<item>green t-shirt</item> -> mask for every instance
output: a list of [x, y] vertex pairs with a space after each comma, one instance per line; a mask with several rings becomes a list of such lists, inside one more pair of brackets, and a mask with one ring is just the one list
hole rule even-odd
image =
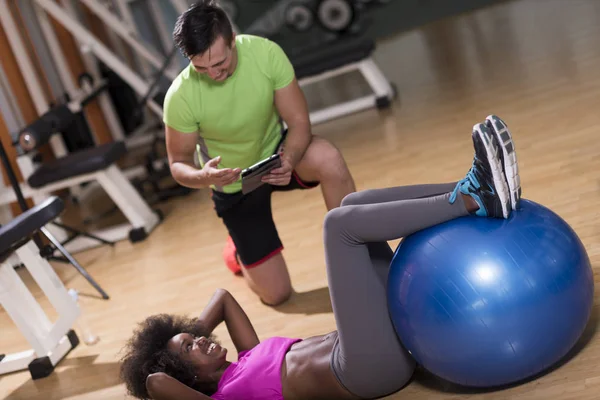
[[[215, 82], [196, 71], [191, 63], [175, 79], [166, 93], [163, 120], [165, 124], [180, 132], [198, 135], [198, 160], [201, 166], [210, 159], [221, 155], [220, 168], [246, 168], [273, 154], [280, 139], [282, 129], [279, 116], [274, 103], [274, 91], [289, 85], [295, 77], [293, 66], [280, 46], [274, 42], [261, 37], [249, 35], [236, 35], [236, 45], [238, 56], [238, 63], [232, 76], [222, 82]], [[228, 193], [233, 193], [241, 190], [241, 179], [236, 182], [218, 190]]]

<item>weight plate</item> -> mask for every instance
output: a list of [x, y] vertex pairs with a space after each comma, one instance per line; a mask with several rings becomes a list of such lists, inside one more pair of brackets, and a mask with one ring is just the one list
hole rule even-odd
[[354, 20], [354, 9], [351, 3], [346, 0], [322, 0], [319, 4], [317, 14], [319, 21], [323, 27], [327, 30], [335, 32], [341, 32], [347, 30], [352, 24]]
[[285, 21], [287, 26], [291, 29], [301, 32], [307, 31], [309, 29], [313, 26], [314, 20], [313, 14], [309, 8], [304, 5], [300, 4], [292, 4], [286, 8], [285, 17]]

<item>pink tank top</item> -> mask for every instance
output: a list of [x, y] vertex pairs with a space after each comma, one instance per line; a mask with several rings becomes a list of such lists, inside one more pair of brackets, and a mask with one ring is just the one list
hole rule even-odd
[[238, 361], [232, 363], [224, 372], [219, 382], [217, 392], [210, 397], [219, 400], [283, 400], [281, 377], [281, 367], [286, 353], [293, 344], [302, 340], [282, 337], [272, 337], [262, 342], [250, 350], [239, 352]]

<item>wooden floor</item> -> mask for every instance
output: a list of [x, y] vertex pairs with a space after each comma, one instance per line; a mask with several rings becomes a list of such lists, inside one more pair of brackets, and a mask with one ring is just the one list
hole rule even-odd
[[[533, 0], [509, 2], [443, 21], [380, 42], [376, 57], [380, 67], [398, 86], [401, 97], [391, 110], [381, 114], [369, 111], [316, 127], [315, 133], [329, 138], [343, 151], [359, 189], [461, 179], [471, 165], [473, 151], [470, 135], [472, 125], [492, 112], [504, 117], [512, 128], [518, 152], [524, 197], [547, 205], [570, 223], [583, 241], [591, 259], [596, 277], [600, 268], [600, 190], [600, 142], [599, 138], [600, 78], [600, 3], [596, 0]], [[79, 289], [89, 296], [84, 299], [85, 317], [102, 339], [94, 346], [81, 345], [64, 360], [50, 378], [33, 382], [25, 372], [0, 377], [0, 399], [124, 399], [125, 391], [118, 379], [118, 353], [137, 321], [158, 312], [198, 314], [216, 287], [225, 287], [239, 299], [254, 322], [260, 336], [283, 335], [299, 337], [320, 334], [335, 329], [327, 290], [322, 241], [322, 223], [325, 210], [319, 190], [274, 195], [274, 211], [297, 295], [286, 305], [273, 310], [262, 305], [241, 280], [232, 276], [224, 266], [220, 255], [227, 232], [212, 211], [207, 191], [200, 191], [165, 204], [166, 220], [146, 241], [134, 246], [124, 241], [113, 249], [103, 248], [76, 255], [109, 292], [112, 300], [104, 302], [70, 266], [55, 265], [66, 286]], [[567, 363], [535, 381], [499, 392], [463, 392], [439, 383], [434, 379], [420, 372], [409, 386], [389, 399], [454, 399], [583, 400], [600, 398], [600, 339], [595, 335], [599, 302], [596, 296], [593, 317], [576, 354]], [[0, 312], [0, 347], [5, 353], [24, 349], [28, 346], [5, 313]], [[347, 96], [363, 91], [363, 87], [349, 80], [319, 87], [325, 101], [344, 90]], [[216, 331], [225, 346], [232, 346], [222, 326]], [[40, 300], [52, 315], [47, 302]]]

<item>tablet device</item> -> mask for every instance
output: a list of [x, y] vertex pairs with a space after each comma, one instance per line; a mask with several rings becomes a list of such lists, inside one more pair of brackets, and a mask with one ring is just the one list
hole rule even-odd
[[243, 170], [241, 174], [242, 182], [242, 192], [246, 194], [263, 185], [262, 177], [267, 174], [272, 170], [281, 166], [281, 159], [279, 154], [275, 154]]

